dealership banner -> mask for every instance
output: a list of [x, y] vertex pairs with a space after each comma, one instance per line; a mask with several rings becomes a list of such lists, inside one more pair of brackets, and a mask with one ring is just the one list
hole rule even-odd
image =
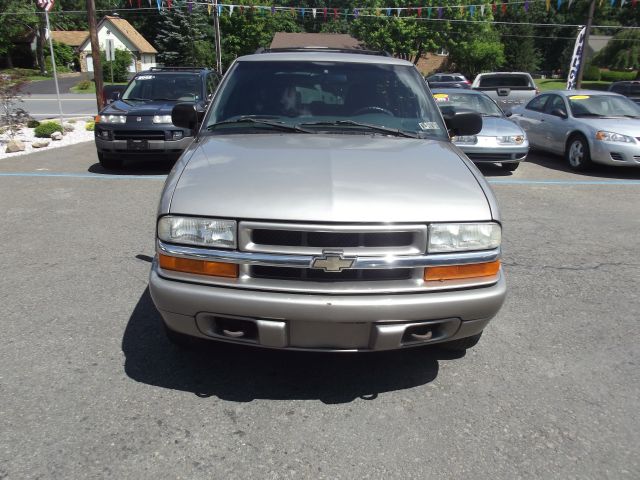
[[585, 47], [584, 41], [585, 39], [586, 27], [582, 27], [579, 32], [576, 41], [568, 73], [566, 89], [568, 90], [572, 90], [576, 88], [576, 83], [581, 62], [583, 59], [583, 51]]

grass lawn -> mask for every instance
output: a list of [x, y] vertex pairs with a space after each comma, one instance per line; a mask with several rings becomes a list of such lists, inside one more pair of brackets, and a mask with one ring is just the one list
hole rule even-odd
[[35, 69], [14, 68], [10, 69], [0, 69], [0, 74], [17, 74], [22, 76], [25, 80], [30, 81], [47, 80], [52, 78], [52, 76], [46, 76], [40, 75], [39, 70]]
[[[550, 90], [566, 90], [566, 81], [555, 79], [539, 79], [535, 81], [537, 86], [541, 91]], [[599, 90], [606, 90], [609, 86], [611, 82], [605, 81], [582, 81], [582, 89]]]
[[[89, 87], [86, 89], [80, 89], [77, 85], [73, 87], [69, 88], [72, 93], [83, 94], [94, 94], [95, 92], [95, 84], [94, 82], [90, 82]], [[127, 85], [128, 82], [115, 82], [112, 84], [108, 82], [105, 82], [104, 85]]]

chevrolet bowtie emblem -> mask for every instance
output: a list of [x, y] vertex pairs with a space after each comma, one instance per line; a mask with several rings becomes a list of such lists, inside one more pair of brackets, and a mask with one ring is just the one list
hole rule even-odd
[[142, 117], [136, 117], [136, 121], [139, 122], [143, 121], [142, 120]]
[[328, 251], [324, 250], [322, 256], [314, 258], [311, 263], [311, 268], [323, 270], [327, 272], [340, 272], [345, 269], [351, 268], [356, 259], [354, 258], [344, 258], [342, 251]]

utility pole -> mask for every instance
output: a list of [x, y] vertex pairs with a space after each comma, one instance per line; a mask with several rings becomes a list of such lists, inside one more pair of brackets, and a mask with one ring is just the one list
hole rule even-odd
[[578, 73], [576, 81], [576, 89], [580, 89], [582, 85], [582, 80], [586, 58], [586, 51], [588, 47], [588, 43], [593, 21], [594, 12], [595, 10], [596, 0], [591, 0], [588, 12], [588, 16], [585, 31], [584, 41], [581, 56]]
[[218, 7], [218, 0], [214, 0], [213, 12], [214, 20], [215, 43], [216, 55], [216, 70], [221, 76], [222, 74], [221, 49], [220, 28], [219, 22]]
[[59, 87], [57, 76], [56, 66], [53, 45], [51, 27], [50, 29], [49, 13], [48, 9], [45, 9], [45, 13], [46, 27], [49, 34], [49, 43], [51, 59], [52, 69], [55, 87], [58, 106], [60, 119], [60, 125], [64, 133], [64, 118], [62, 110]]
[[94, 0], [87, 0], [87, 9], [90, 37], [93, 64], [94, 78], [98, 111], [99, 111], [105, 106], [105, 101], [103, 91], [103, 81], [102, 68], [100, 56], [100, 49], [97, 32], [97, 27], [95, 15], [95, 4]]

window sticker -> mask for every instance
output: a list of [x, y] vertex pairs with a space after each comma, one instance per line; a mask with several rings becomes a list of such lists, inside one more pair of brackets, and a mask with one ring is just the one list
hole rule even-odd
[[570, 100], [583, 100], [588, 99], [591, 97], [588, 95], [574, 95], [569, 97]]
[[418, 124], [421, 129], [424, 130], [437, 130], [438, 128], [438, 124], [435, 122], [422, 122]]
[[142, 75], [135, 77], [135, 80], [150, 80], [155, 78], [155, 75]]
[[447, 94], [442, 93], [438, 93], [433, 95], [436, 102], [448, 102], [449, 100], [449, 95]]

